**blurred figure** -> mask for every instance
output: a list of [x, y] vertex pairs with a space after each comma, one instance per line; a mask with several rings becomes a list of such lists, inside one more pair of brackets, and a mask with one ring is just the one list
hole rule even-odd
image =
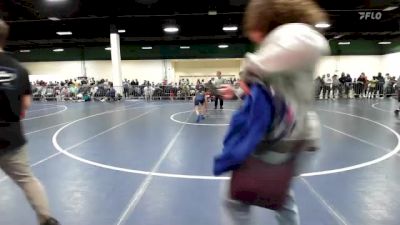
[[[275, 96], [281, 96], [287, 103], [288, 108], [293, 110], [292, 114], [297, 125], [281, 139], [276, 140], [275, 144], [269, 144], [268, 139], [279, 131], [272, 126], [264, 142], [249, 154], [267, 164], [280, 165], [288, 163], [295, 156], [297, 151], [304, 152], [308, 150], [314, 150], [319, 148], [319, 120], [316, 113], [311, 112], [314, 96], [312, 85], [313, 77], [316, 65], [324, 54], [329, 52], [329, 45], [325, 37], [314, 28], [315, 23], [328, 20], [325, 13], [313, 0], [250, 0], [245, 16], [245, 31], [250, 40], [260, 46], [255, 54], [247, 54], [242, 79], [246, 83], [258, 88], [261, 82], [264, 86], [273, 88]], [[297, 206], [292, 191], [287, 191], [286, 202], [276, 211], [276, 217], [279, 225], [299, 225], [300, 221]], [[224, 149], [222, 155], [216, 158], [214, 165], [214, 174], [220, 174], [240, 167], [246, 159], [239, 162], [233, 159], [238, 156], [224, 145]], [[252, 224], [249, 212], [249, 205], [235, 200], [228, 200], [226, 204], [228, 212], [232, 215], [234, 223], [243, 225]], [[232, 86], [224, 85], [220, 91], [225, 98], [234, 98], [235, 92]], [[272, 107], [274, 101], [280, 99], [277, 97], [269, 103], [258, 107]], [[280, 117], [276, 114], [272, 114], [277, 117], [270, 118], [272, 125]], [[279, 124], [286, 128], [287, 124]]]
[[23, 191], [30, 204], [35, 211], [40, 225], [58, 225], [59, 223], [51, 217], [47, 198], [43, 187], [33, 174], [29, 165], [28, 159], [28, 155], [26, 147], [26, 140], [24, 136], [20, 120], [24, 118], [26, 112], [31, 104], [31, 89], [27, 70], [20, 65], [16, 60], [5, 54], [3, 50], [9, 31], [9, 27], [4, 21], [0, 20], [0, 70], [3, 79], [0, 80], [0, 167]]

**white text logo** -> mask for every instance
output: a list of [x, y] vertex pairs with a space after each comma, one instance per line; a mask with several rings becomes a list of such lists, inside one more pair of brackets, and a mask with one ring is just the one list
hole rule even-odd
[[359, 12], [360, 16], [360, 20], [380, 20], [382, 17], [382, 13], [380, 12]]

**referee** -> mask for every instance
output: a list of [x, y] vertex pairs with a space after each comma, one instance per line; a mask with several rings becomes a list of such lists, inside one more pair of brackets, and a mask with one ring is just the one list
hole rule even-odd
[[[217, 71], [217, 78], [214, 82], [214, 86], [218, 89], [221, 88], [222, 85], [225, 84], [225, 80], [226, 79], [222, 78], [222, 73], [219, 71]], [[215, 97], [215, 109], [217, 109], [218, 105], [218, 100], [220, 103], [220, 109], [223, 109], [224, 101], [222, 97], [218, 93]]]

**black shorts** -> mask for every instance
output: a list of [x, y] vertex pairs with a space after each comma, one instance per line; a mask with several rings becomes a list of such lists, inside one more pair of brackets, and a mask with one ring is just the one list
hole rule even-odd
[[196, 99], [194, 104], [196, 105], [194, 106], [203, 105], [205, 101], [204, 99]]

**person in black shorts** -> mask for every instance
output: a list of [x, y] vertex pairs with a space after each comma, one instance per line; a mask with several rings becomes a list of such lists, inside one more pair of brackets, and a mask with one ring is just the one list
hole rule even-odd
[[3, 49], [8, 35], [9, 27], [4, 21], [0, 20], [0, 113], [0, 167], [24, 192], [29, 202], [36, 213], [40, 224], [43, 225], [59, 225], [58, 221], [51, 217], [47, 199], [43, 186], [32, 173], [28, 160], [28, 154], [25, 146], [26, 142], [22, 129], [20, 120], [24, 117], [26, 110], [30, 107], [31, 101], [31, 89], [27, 70], [20, 65], [16, 60], [4, 53]]

